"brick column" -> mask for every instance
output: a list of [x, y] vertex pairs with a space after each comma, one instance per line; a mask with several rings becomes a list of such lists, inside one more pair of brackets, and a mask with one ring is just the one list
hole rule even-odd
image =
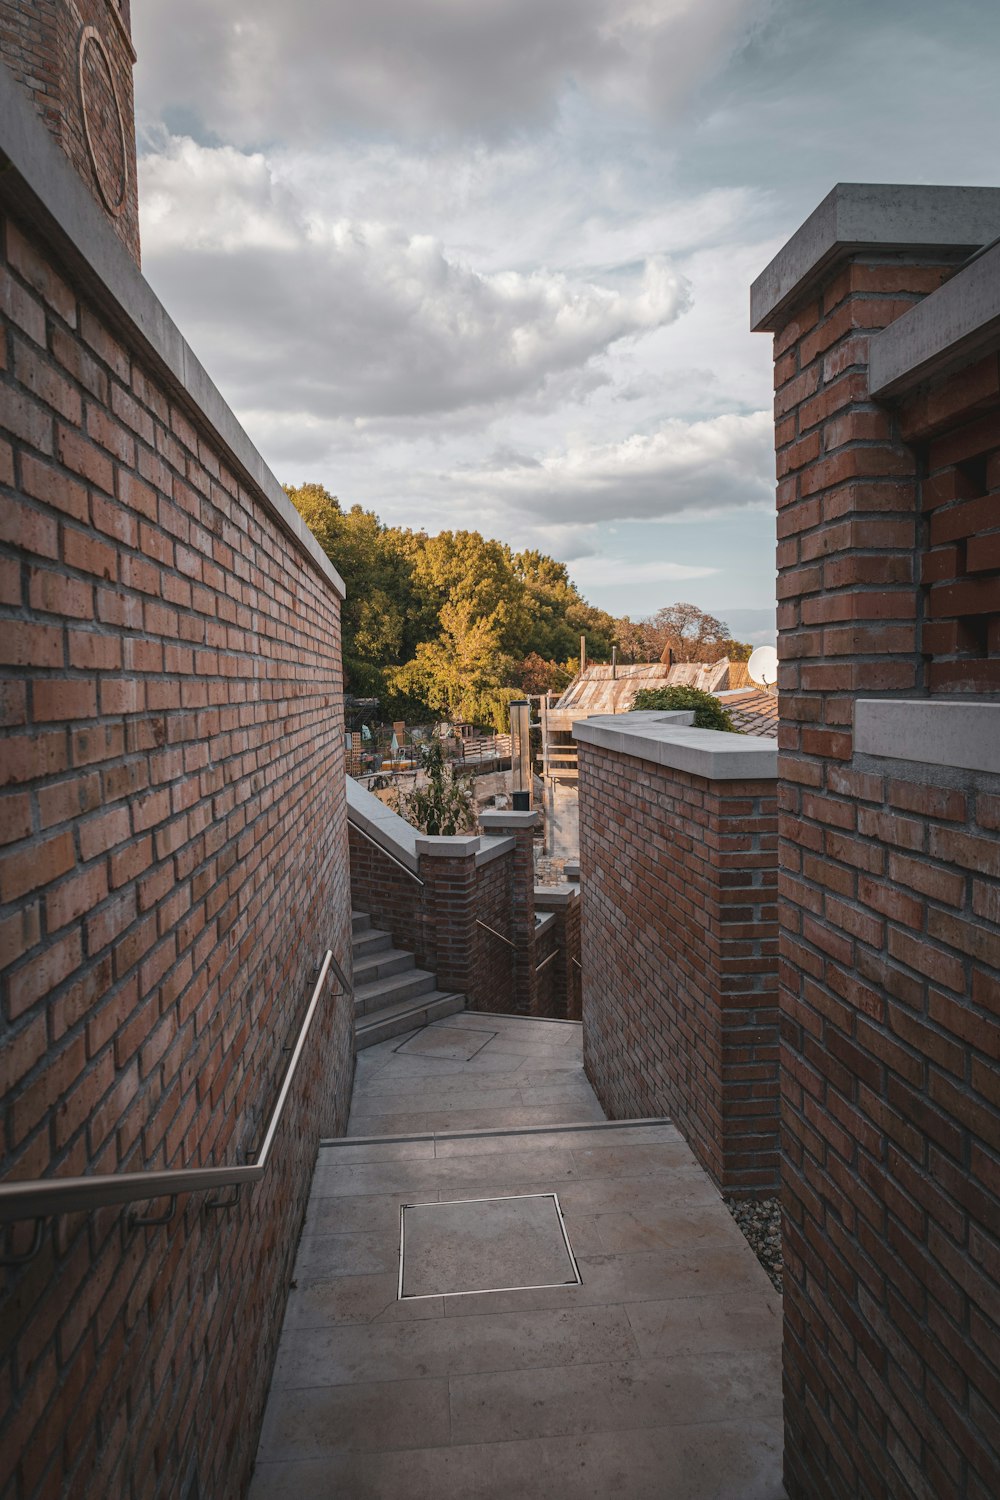
[[514, 1001], [516, 1010], [531, 1015], [536, 1014], [537, 1001], [534, 884], [534, 830], [538, 822], [538, 814], [534, 812], [488, 811], [480, 815], [480, 826], [484, 834], [512, 836], [516, 841], [511, 895], [512, 907], [512, 939], [515, 945], [514, 966]]
[[478, 836], [465, 837], [419, 837], [415, 843], [420, 879], [424, 882], [423, 899], [424, 923], [428, 952], [428, 962], [433, 964], [440, 988], [464, 994], [473, 1005], [476, 985], [477, 905], [476, 855], [480, 842]]
[[[997, 523], [987, 495], [1000, 418], [996, 365], [971, 392], [949, 366], [942, 387], [965, 403], [931, 398], [901, 411], [870, 378], [872, 350], [898, 346], [932, 302], [949, 292], [973, 250], [1000, 235], [1000, 191], [842, 186], [831, 194], [753, 286], [753, 326], [774, 332], [779, 581], [780, 857], [786, 1480], [790, 1500], [965, 1500], [1000, 1493], [995, 1416], [1000, 1390], [996, 1329], [1000, 1163], [995, 1063], [1000, 992], [1000, 875], [995, 838], [1000, 777], [985, 774], [987, 757], [945, 758], [914, 730], [956, 710], [932, 693], [981, 690], [997, 678], [962, 659], [972, 632], [956, 616], [997, 610], [1000, 597], [972, 538]], [[910, 339], [918, 366], [933, 346], [918, 330]], [[950, 444], [939, 435], [948, 420], [960, 428]], [[972, 590], [961, 580], [964, 567], [978, 576]]]
[[555, 931], [558, 956], [551, 960], [550, 966], [553, 972], [551, 1014], [554, 1018], [579, 1020], [581, 1015], [580, 952], [580, 894], [578, 885], [565, 884], [551, 887], [536, 887], [534, 893], [536, 911], [550, 911], [555, 913], [556, 919]]

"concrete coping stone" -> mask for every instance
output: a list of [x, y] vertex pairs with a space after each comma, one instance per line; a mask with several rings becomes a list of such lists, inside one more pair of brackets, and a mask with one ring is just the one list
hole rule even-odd
[[479, 844], [479, 849], [476, 855], [476, 864], [477, 868], [488, 863], [501, 856], [513, 852], [516, 848], [516, 841], [512, 836], [494, 835], [480, 837]]
[[952, 700], [932, 700], [860, 699], [855, 702], [854, 723], [854, 748], [856, 753], [966, 770], [1000, 774], [1000, 702], [983, 703]]
[[414, 873], [418, 872], [418, 859], [416, 846], [418, 834], [416, 829], [348, 774], [345, 779], [347, 791], [348, 821]]
[[869, 346], [869, 387], [872, 397], [899, 395], [926, 381], [940, 377], [1000, 347], [1000, 243], [984, 251], [939, 288], [883, 330], [872, 337]]
[[588, 744], [711, 780], [767, 780], [777, 778], [777, 743], [772, 740], [692, 727], [693, 714], [643, 711], [626, 714], [597, 716], [573, 722], [573, 734], [578, 743]]
[[485, 832], [495, 832], [533, 828], [538, 825], [539, 815], [536, 811], [486, 810], [479, 815], [479, 823]]
[[465, 858], [477, 855], [480, 849], [480, 840], [477, 835], [465, 836], [428, 836], [418, 834], [415, 843], [418, 858]]
[[102, 210], [36, 112], [27, 93], [4, 64], [0, 62], [0, 138], [10, 165], [0, 178], [0, 199], [20, 210], [46, 234], [105, 314], [145, 361], [207, 433], [211, 433], [243, 479], [282, 530], [342, 599], [346, 593], [343, 579], [319, 545], [230, 408], [104, 216]]
[[796, 231], [751, 286], [750, 321], [753, 331], [776, 331], [783, 326], [794, 307], [806, 299], [813, 287], [842, 259], [851, 254], [864, 251], [962, 259], [1000, 236], [1000, 188], [879, 184], [838, 183]]
[[556, 923], [556, 913], [553, 911], [536, 911], [535, 916], [535, 935], [537, 936], [546, 931]]
[[535, 885], [534, 890], [534, 897], [536, 910], [548, 910], [553, 912], [568, 906], [579, 896], [579, 885], [570, 883], [551, 886]]

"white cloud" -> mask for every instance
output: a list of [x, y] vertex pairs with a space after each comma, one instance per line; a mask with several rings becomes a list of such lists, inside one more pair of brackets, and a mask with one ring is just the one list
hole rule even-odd
[[668, 582], [678, 582], [715, 575], [720, 570], [711, 566], [691, 565], [659, 560], [640, 562], [618, 557], [594, 557], [575, 561], [569, 567], [574, 581], [584, 593], [590, 588]]
[[280, 139], [316, 140], [343, 126], [393, 130], [405, 135], [458, 131], [495, 137], [550, 122], [568, 89], [661, 115], [675, 113], [743, 38], [751, 21], [767, 9], [766, 0], [547, 0], [285, 0], [174, 0], [134, 7], [133, 23], [140, 62], [139, 91], [145, 114], [173, 119], [244, 146]]
[[768, 411], [744, 415], [729, 414], [691, 423], [669, 418], [652, 435], [633, 434], [622, 441], [594, 446], [581, 440], [532, 466], [504, 463], [452, 476], [453, 480], [522, 513], [530, 512], [549, 524], [560, 521], [659, 520], [689, 512], [702, 514], [773, 503], [773, 419]]
[[263, 157], [181, 140], [144, 162], [144, 251], [147, 271], [197, 343], [219, 348], [219, 374], [241, 409], [291, 413], [309, 419], [408, 417], [454, 412], [538, 395], [585, 391], [609, 379], [593, 362], [616, 343], [659, 328], [676, 319], [689, 303], [686, 283], [664, 257], [650, 257], [609, 285], [546, 269], [482, 271], [454, 257], [437, 238], [384, 223], [329, 218], [300, 200]]

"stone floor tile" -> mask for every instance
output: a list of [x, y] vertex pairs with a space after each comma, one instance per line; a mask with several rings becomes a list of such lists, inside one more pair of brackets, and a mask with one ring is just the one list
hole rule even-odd
[[402, 1321], [419, 1321], [444, 1317], [444, 1298], [430, 1298], [401, 1302], [397, 1300], [398, 1272], [374, 1275], [318, 1278], [313, 1281], [297, 1282], [290, 1293], [285, 1316], [283, 1339], [288, 1332], [304, 1328]]
[[308, 1458], [345, 1450], [377, 1451], [418, 1446], [435, 1446], [449, 1443], [448, 1381], [441, 1379], [391, 1380], [272, 1391], [265, 1414], [259, 1450], [261, 1461]]
[[767, 1296], [748, 1298], [744, 1295], [706, 1295], [695, 1297], [630, 1303], [625, 1309], [641, 1354], [646, 1357], [655, 1357], [665, 1351], [678, 1355], [712, 1354], [757, 1349], [780, 1350], [782, 1335], [781, 1298], [774, 1292]]
[[370, 1275], [398, 1270], [398, 1254], [391, 1235], [383, 1229], [377, 1231], [315, 1234], [301, 1239], [295, 1267], [295, 1278], [304, 1285], [312, 1281], [338, 1276]]
[[521, 1500], [786, 1500], [781, 1480], [781, 1435], [772, 1423], [730, 1422], [678, 1427], [388, 1453], [338, 1455], [331, 1460], [257, 1466], [250, 1500], [328, 1500], [342, 1495], [353, 1500], [511, 1500], [512, 1495]]
[[326, 1384], [377, 1381], [390, 1369], [396, 1379], [408, 1379], [585, 1363], [610, 1363], [637, 1356], [638, 1348], [625, 1313], [622, 1308], [580, 1307], [549, 1311], [508, 1313], [479, 1319], [437, 1320], [431, 1323], [378, 1323], [348, 1327], [317, 1327], [302, 1331], [280, 1349], [273, 1381], [274, 1390]]
[[777, 1350], [633, 1360], [626, 1363], [552, 1367], [537, 1371], [530, 1381], [511, 1371], [455, 1376], [450, 1379], [452, 1442], [457, 1443], [508, 1441], [512, 1439], [716, 1422], [736, 1419], [759, 1420], [780, 1415], [780, 1358]]

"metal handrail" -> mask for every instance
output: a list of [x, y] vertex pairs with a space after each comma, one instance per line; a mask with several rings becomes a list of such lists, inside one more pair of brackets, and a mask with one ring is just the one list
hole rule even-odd
[[389, 851], [380, 843], [369, 835], [356, 823], [348, 818], [349, 827], [361, 836], [387, 858], [395, 864], [419, 886], [424, 887], [424, 881], [412, 871], [400, 860]]
[[[238, 1190], [263, 1178], [322, 990], [331, 967], [348, 995], [352, 989], [331, 950], [327, 951], [260, 1147], [246, 1154], [256, 1159], [243, 1165], [152, 1170], [124, 1173], [0, 1182], [0, 1223], [45, 1218], [69, 1212], [89, 1211], [111, 1204], [147, 1201], [201, 1191], [213, 1191], [228, 1187]], [[211, 1206], [231, 1207], [235, 1199]], [[166, 1222], [170, 1214], [149, 1222]], [[36, 1224], [36, 1247], [41, 1235]]]
[[517, 945], [508, 938], [477, 918], [476, 925], [504, 943], [510, 948], [515, 949]]

